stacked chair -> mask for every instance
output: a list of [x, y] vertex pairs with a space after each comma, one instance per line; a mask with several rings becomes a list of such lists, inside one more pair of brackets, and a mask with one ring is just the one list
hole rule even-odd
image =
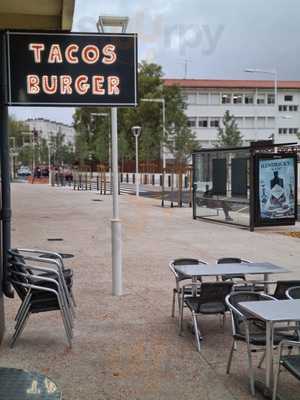
[[17, 339], [22, 333], [28, 319], [31, 314], [54, 311], [60, 311], [62, 318], [68, 343], [71, 348], [72, 342], [75, 313], [75, 302], [72, 290], [73, 282], [73, 271], [64, 267], [63, 259], [59, 253], [51, 252], [42, 250], [22, 249], [11, 249], [9, 252], [9, 267], [10, 281], [21, 301], [21, 303], [15, 319], [16, 323], [15, 327], [15, 331], [10, 344], [13, 347]]

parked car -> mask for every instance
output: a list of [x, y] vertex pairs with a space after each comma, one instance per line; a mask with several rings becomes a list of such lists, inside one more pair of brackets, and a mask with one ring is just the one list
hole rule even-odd
[[29, 176], [31, 175], [31, 171], [29, 167], [27, 166], [21, 166], [17, 171], [17, 175], [20, 176]]

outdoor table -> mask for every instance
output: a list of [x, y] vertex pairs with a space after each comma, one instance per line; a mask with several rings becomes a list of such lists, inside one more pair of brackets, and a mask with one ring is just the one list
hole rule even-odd
[[[235, 263], [213, 264], [184, 265], [175, 266], [175, 270], [181, 274], [191, 277], [193, 282], [197, 282], [197, 279], [201, 277], [216, 276], [233, 275], [237, 274], [252, 275], [264, 275], [264, 281], [268, 281], [269, 274], [285, 273], [289, 271], [285, 268], [266, 262], [255, 262], [251, 263]], [[267, 284], [264, 289], [267, 293]]]
[[0, 368], [0, 399], [11, 400], [62, 400], [62, 394], [58, 389], [55, 383], [44, 375], [34, 372], [28, 372], [20, 369], [8, 368]]
[[241, 302], [240, 305], [248, 312], [249, 312], [258, 318], [266, 322], [266, 370], [265, 383], [263, 393], [266, 397], [270, 397], [272, 389], [271, 385], [273, 374], [273, 327], [275, 323], [296, 321], [300, 321], [300, 300], [281, 300], [271, 301], [265, 300], [267, 301], [259, 301]]

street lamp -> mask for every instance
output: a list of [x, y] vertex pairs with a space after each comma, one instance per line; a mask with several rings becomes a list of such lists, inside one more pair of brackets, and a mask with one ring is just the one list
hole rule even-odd
[[246, 71], [244, 72], [251, 73], [258, 73], [272, 75], [274, 78], [274, 105], [275, 109], [274, 118], [275, 126], [275, 130], [274, 141], [277, 133], [277, 118], [278, 90], [277, 70], [267, 70], [255, 68], [248, 68], [244, 70]]
[[139, 126], [133, 126], [131, 129], [133, 134], [135, 137], [136, 156], [136, 192], [136, 196], [139, 197], [139, 179], [138, 160], [138, 139], [140, 135], [141, 131], [141, 127]]
[[92, 167], [92, 163], [93, 157], [92, 152], [89, 152], [88, 154], [88, 158], [90, 165], [90, 178], [94, 177], [93, 176]]
[[[117, 107], [111, 107], [111, 135], [112, 157], [112, 186], [113, 208], [113, 215], [111, 221], [112, 255], [112, 294], [118, 296], [122, 295], [122, 238], [122, 227], [120, 219], [119, 206], [119, 191], [118, 168], [118, 135], [117, 130], [118, 126], [117, 117]], [[126, 32], [129, 19], [128, 17], [99, 16], [98, 22], [96, 24], [98, 31], [104, 33], [106, 28], [110, 28], [110, 30], [121, 29], [122, 33]]]

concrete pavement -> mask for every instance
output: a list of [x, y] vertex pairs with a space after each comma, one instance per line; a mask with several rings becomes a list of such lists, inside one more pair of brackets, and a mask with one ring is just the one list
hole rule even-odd
[[[290, 271], [284, 278], [300, 279], [299, 259], [300, 253], [299, 239], [286, 236], [279, 233], [292, 228], [264, 229], [252, 233], [243, 229], [192, 220], [191, 208], [161, 209], [159, 200], [124, 195], [120, 197], [124, 244], [124, 295], [119, 298], [111, 296], [110, 223], [112, 205], [110, 196], [102, 196], [89, 192], [76, 192], [40, 185], [18, 184], [12, 186], [13, 206], [13, 246], [47, 249], [74, 254], [75, 258], [65, 262], [75, 270], [75, 294], [78, 305], [73, 347], [70, 351], [66, 346], [62, 322], [58, 313], [32, 316], [14, 349], [9, 349], [8, 340], [13, 331], [13, 318], [19, 305], [19, 299], [6, 300], [7, 328], [4, 343], [0, 350], [0, 365], [35, 370], [49, 375], [62, 389], [65, 400], [111, 400], [132, 399], [155, 400], [180, 399], [187, 397], [192, 400], [250, 400], [245, 347], [241, 343], [233, 361], [231, 376], [226, 376], [225, 369], [231, 341], [231, 331], [229, 317], [224, 329], [220, 327], [219, 318], [214, 316], [200, 318], [204, 337], [201, 354], [197, 353], [192, 334], [186, 330], [183, 337], [178, 337], [176, 322], [171, 316], [171, 292], [174, 282], [168, 268], [169, 259], [180, 257], [197, 257], [211, 262], [220, 257], [236, 256], [259, 261], [269, 261], [287, 267]], [[280, 385], [280, 391], [288, 391], [288, 400], [299, 400], [300, 384], [286, 374]], [[63, 241], [51, 242], [49, 238], [62, 238]], [[256, 372], [263, 378], [264, 369]], [[190, 319], [187, 311], [185, 318]]]

